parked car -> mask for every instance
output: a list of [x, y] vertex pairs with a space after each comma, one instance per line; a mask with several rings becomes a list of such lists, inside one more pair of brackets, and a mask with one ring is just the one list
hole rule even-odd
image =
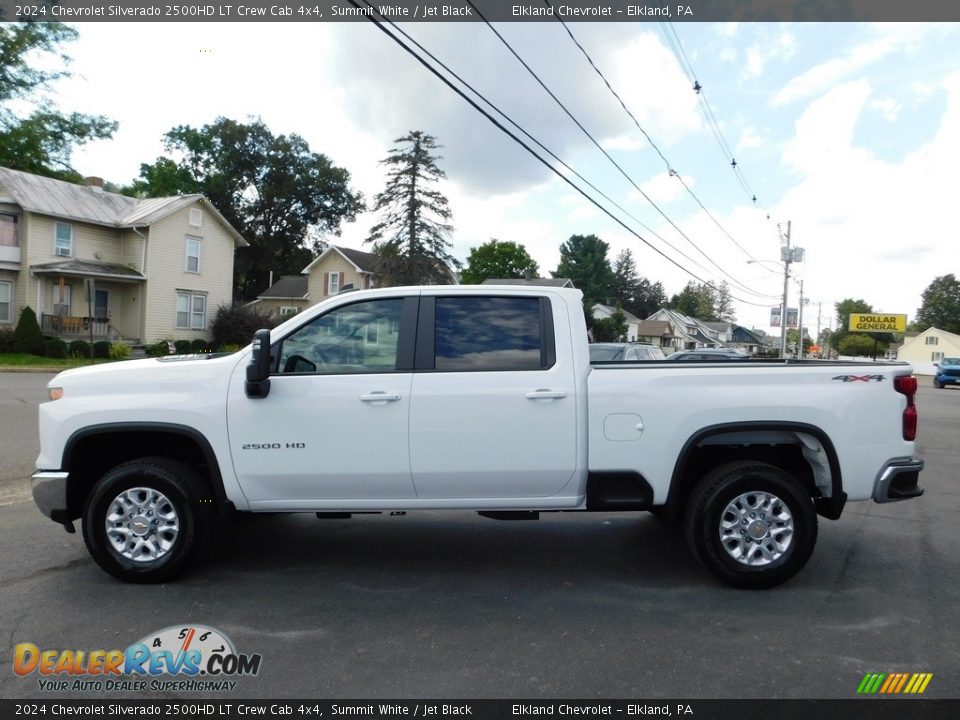
[[750, 354], [727, 349], [713, 348], [705, 348], [703, 349], [679, 351], [670, 354], [666, 359], [670, 361], [681, 362], [692, 362], [705, 361], [714, 362], [719, 361], [748, 360], [752, 357]]
[[960, 357], [943, 358], [936, 366], [937, 370], [933, 381], [934, 387], [941, 389], [948, 385], [960, 385]]
[[593, 343], [589, 345], [591, 362], [623, 362], [657, 360], [662, 360], [666, 357], [660, 347], [651, 344], [639, 343]]

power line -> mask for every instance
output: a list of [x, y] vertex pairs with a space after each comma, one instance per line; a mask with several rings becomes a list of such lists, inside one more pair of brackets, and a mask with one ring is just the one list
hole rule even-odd
[[661, 29], [674, 56], [688, 80], [697, 94], [702, 113], [724, 156], [726, 161], [730, 164], [736, 178], [744, 191], [753, 204], [759, 208], [758, 201], [748, 182], [727, 141], [706, 96], [705, 90], [699, 81], [673, 24], [661, 20]]
[[514, 49], [509, 43], [475, 5], [472, 0], [467, 0], [467, 2], [513, 56], [527, 71], [541, 87], [618, 171], [679, 234], [718, 270], [729, 278], [743, 291], [758, 297], [774, 298], [774, 296], [756, 292], [722, 268], [708, 255], [652, 200], [623, 168], [602, 146]]
[[[740, 250], [752, 260], [757, 261], [726, 229], [706, 207], [674, 168], [661, 150], [631, 111], [583, 46], [576, 38], [561, 16], [555, 15], [572, 41], [584, 56], [589, 64], [604, 83], [607, 88], [616, 99], [637, 128], [644, 136], [663, 161], [670, 175], [676, 178], [684, 188], [713, 222], [734, 244]], [[550, 0], [543, 0], [548, 7], [552, 7]]]
[[387, 20], [393, 29], [404, 37], [418, 49], [464, 86], [477, 96], [487, 105], [572, 174], [601, 196], [621, 212], [685, 259], [707, 272], [705, 267], [668, 241], [651, 228], [637, 218], [589, 180], [572, 167], [532, 135], [441, 60], [394, 22]]
[[[687, 274], [714, 290], [719, 290], [716, 286], [700, 277], [657, 248], [645, 238], [627, 225], [542, 157], [532, 148], [452, 83], [401, 39], [395, 35], [384, 25], [384, 21], [394, 27], [394, 23], [385, 18], [368, 0], [348, 0], [355, 8], [360, 9], [360, 1], [372, 11], [365, 15], [375, 26], [396, 43], [429, 71], [455, 92], [496, 127], [522, 147], [537, 160], [607, 216], [666, 260]], [[757, 303], [731, 295], [733, 300], [757, 307], [768, 307], [767, 303]], [[377, 19], [376, 15], [384, 20]]]

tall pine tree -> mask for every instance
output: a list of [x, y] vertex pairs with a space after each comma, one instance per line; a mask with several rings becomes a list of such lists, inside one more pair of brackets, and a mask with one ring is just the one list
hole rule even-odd
[[375, 196], [373, 210], [382, 214], [382, 219], [372, 229], [365, 243], [373, 243], [374, 252], [381, 258], [379, 271], [382, 285], [446, 284], [451, 281], [451, 266], [459, 267], [459, 263], [449, 252], [451, 245], [447, 239], [452, 231], [452, 215], [446, 197], [435, 187], [446, 175], [435, 162], [441, 158], [432, 152], [439, 148], [434, 137], [421, 131], [411, 131], [406, 136], [396, 139], [392, 153], [380, 163], [389, 168], [385, 190]]

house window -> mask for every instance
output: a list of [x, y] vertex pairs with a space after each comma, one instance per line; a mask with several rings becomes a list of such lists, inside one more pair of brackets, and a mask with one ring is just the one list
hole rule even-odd
[[66, 285], [62, 286], [63, 293], [61, 297], [61, 285], [55, 284], [52, 289], [53, 307], [53, 314], [57, 316], [69, 316], [72, 296], [72, 286]]
[[4, 281], [0, 281], [0, 322], [12, 322], [12, 299], [13, 295], [11, 282]]
[[939, 338], [936, 336], [928, 336], [925, 340], [925, 344], [928, 345], [938, 345]]
[[190, 236], [186, 236], [186, 272], [193, 273], [200, 273], [201, 251], [202, 242], [201, 238]]
[[931, 355], [931, 360], [932, 362], [936, 362], [940, 361], [944, 357], [944, 353], [942, 352], [933, 352]]
[[201, 210], [197, 208], [194, 208], [189, 210], [189, 225], [193, 227], [198, 227], [198, 228], [202, 226], [202, 214]]
[[0, 246], [15, 247], [19, 246], [17, 230], [17, 226], [18, 220], [17, 216], [6, 214], [0, 214]]
[[299, 312], [299, 308], [295, 306], [280, 306], [279, 311], [279, 315], [282, 317], [290, 317], [297, 314]]
[[332, 296], [338, 294], [340, 287], [340, 272], [332, 272], [328, 274], [328, 295]]
[[68, 224], [59, 222], [55, 224], [55, 254], [59, 256], [72, 256], [72, 226]]
[[198, 294], [180, 290], [177, 294], [176, 309], [176, 328], [185, 329], [206, 330], [206, 295]]

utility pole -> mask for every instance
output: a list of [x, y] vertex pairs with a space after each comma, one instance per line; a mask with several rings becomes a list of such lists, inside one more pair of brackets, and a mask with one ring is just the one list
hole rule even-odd
[[823, 353], [822, 348], [822, 342], [820, 337], [821, 327], [822, 302], [818, 302], [817, 330], [816, 339], [816, 344], [821, 347], [821, 358]]
[[787, 336], [787, 312], [788, 304], [789, 272], [790, 264], [792, 260], [791, 239], [791, 221], [788, 221], [785, 239], [785, 247], [781, 248], [781, 256], [784, 263], [784, 276], [783, 303], [781, 309], [781, 347], [780, 358], [786, 360]]
[[798, 316], [798, 348], [797, 355], [799, 359], [803, 358], [804, 351], [803, 342], [803, 312], [804, 300], [803, 287], [803, 281], [801, 278], [800, 283], [800, 290]]

